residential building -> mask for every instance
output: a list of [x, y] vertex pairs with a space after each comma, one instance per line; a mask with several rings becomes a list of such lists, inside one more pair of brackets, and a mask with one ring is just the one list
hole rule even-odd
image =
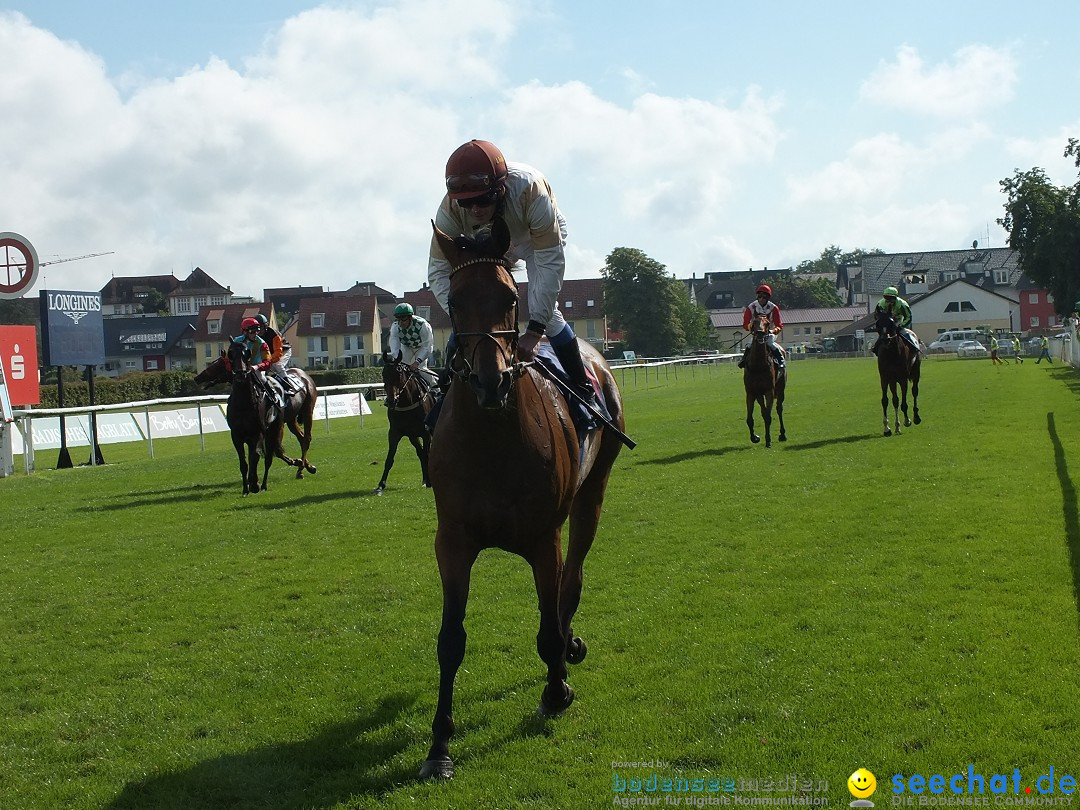
[[[866, 314], [864, 307], [787, 309], [781, 308], [781, 315], [784, 325], [782, 331], [776, 340], [784, 345], [799, 344], [822, 345], [823, 339], [833, 335]], [[718, 338], [718, 348], [722, 351], [738, 351], [744, 344], [746, 333], [742, 330], [745, 306], [710, 313], [710, 323]]]
[[150, 315], [157, 315], [160, 309], [166, 308], [169, 294], [173, 292], [180, 283], [173, 274], [167, 275], [128, 277], [112, 277], [100, 291], [102, 299], [102, 314], [104, 318], [145, 314]]
[[331, 294], [321, 286], [298, 286], [294, 287], [280, 288], [269, 288], [263, 290], [263, 301], [272, 305], [279, 318], [295, 316], [300, 311], [300, 302], [306, 298], [312, 298], [327, 297]]
[[296, 322], [290, 324], [283, 334], [293, 346], [293, 365], [307, 369], [324, 368], [353, 368], [375, 365], [382, 352], [382, 332], [378, 310], [378, 298], [374, 295], [347, 296], [336, 294], [329, 297], [302, 299]]
[[1017, 252], [1009, 248], [979, 248], [975, 245], [968, 249], [867, 255], [862, 258], [860, 266], [844, 268], [848, 287], [848, 299], [851, 305], [863, 305], [868, 312], [872, 309], [886, 287], [894, 286], [906, 300], [960, 278], [975, 286], [999, 292], [1015, 288], [1021, 277]]
[[1053, 295], [1047, 290], [1036, 284], [1028, 276], [1023, 276], [1017, 284], [1020, 310], [1016, 330], [1037, 334], [1060, 331], [1063, 327], [1064, 316], [1058, 314], [1055, 310]]
[[188, 370], [194, 371], [196, 366], [196, 350], [195, 346], [196, 318], [181, 316], [141, 316], [137, 317], [111, 317], [103, 320], [106, 362], [96, 370], [104, 376], [115, 377], [125, 373], [145, 371]]
[[187, 278], [179, 282], [175, 288], [168, 293], [168, 308], [171, 315], [197, 316], [202, 308], [207, 306], [220, 307], [233, 303], [233, 294], [230, 288], [221, 285], [200, 268], [196, 267]]

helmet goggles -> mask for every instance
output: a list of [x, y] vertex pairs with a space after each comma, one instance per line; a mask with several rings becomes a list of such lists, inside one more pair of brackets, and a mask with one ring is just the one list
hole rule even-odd
[[491, 174], [483, 173], [472, 173], [474, 174], [454, 175], [446, 177], [446, 189], [451, 194], [481, 194], [493, 190], [495, 186], [495, 179]]

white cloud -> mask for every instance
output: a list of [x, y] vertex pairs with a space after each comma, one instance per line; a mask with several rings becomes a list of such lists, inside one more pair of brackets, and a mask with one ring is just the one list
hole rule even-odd
[[960, 118], [978, 115], [1011, 99], [1018, 79], [1016, 61], [1008, 49], [993, 48], [985, 45], [969, 45], [957, 50], [950, 62], [933, 65], [926, 65], [916, 48], [906, 45], [899, 48], [894, 62], [883, 62], [862, 84], [860, 94], [862, 99], [879, 105], [916, 113], [946, 118]]

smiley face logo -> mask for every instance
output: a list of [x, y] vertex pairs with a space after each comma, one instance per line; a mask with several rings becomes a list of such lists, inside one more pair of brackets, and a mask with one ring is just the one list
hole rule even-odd
[[876, 778], [870, 771], [864, 768], [860, 768], [852, 773], [847, 782], [848, 787], [851, 794], [858, 799], [865, 799], [872, 795], [876, 789]]

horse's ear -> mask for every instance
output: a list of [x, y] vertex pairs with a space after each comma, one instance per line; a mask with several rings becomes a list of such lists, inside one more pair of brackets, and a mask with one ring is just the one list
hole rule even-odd
[[510, 247], [511, 237], [508, 225], [502, 216], [495, 216], [492, 222], [491, 235], [491, 244], [496, 252], [495, 257], [504, 257]]
[[443, 255], [452, 266], [459, 264], [460, 249], [456, 244], [454, 239], [439, 229], [432, 219], [433, 238]]

